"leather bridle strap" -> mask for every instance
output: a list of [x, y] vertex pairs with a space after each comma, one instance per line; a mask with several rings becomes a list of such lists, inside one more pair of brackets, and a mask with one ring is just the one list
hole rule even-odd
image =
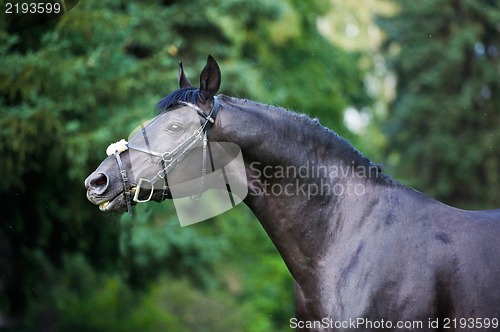
[[[169, 189], [167, 175], [165, 172], [165, 166], [166, 168], [165, 161], [162, 157], [161, 162], [161, 164], [164, 171], [164, 182], [162, 194], [162, 202], [168, 195], [168, 191]], [[149, 144], [149, 139], [146, 133], [145, 127], [142, 124], [141, 129], [142, 133], [148, 150], [149, 151], [151, 152], [150, 143]]]
[[214, 97], [214, 101], [213, 102], [214, 104], [209, 114], [207, 114], [195, 105], [185, 102], [178, 102], [180, 103], [188, 106], [195, 107], [196, 110], [199, 115], [207, 121], [207, 122], [208, 123], [204, 124], [204, 128], [209, 122], [212, 126], [215, 122], [215, 119], [219, 110], [220, 104], [220, 103], [217, 97]]
[[120, 173], [124, 189], [125, 199], [126, 199], [127, 209], [128, 213], [132, 216], [133, 215], [132, 210], [132, 204], [131, 206], [132, 199], [130, 185], [130, 183], [127, 176], [126, 171], [123, 167], [123, 165], [120, 157], [120, 153], [119, 151], [115, 151], [114, 155], [115, 155]]

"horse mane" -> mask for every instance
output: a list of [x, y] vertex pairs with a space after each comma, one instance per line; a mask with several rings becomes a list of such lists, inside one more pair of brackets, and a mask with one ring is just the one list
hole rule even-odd
[[179, 102], [187, 102], [195, 104], [199, 93], [199, 88], [190, 87], [188, 88], [182, 88], [174, 91], [169, 94], [156, 104], [156, 108], [160, 113], [164, 112], [171, 107], [174, 106]]
[[321, 124], [317, 118], [311, 118], [310, 116], [280, 107], [271, 105], [264, 104], [250, 100], [242, 99], [220, 95], [223, 99], [244, 108], [253, 106], [272, 113], [285, 121], [290, 122], [291, 127], [300, 123], [296, 130], [308, 130], [316, 136], [318, 142], [323, 142], [336, 158], [344, 161], [347, 165], [356, 169], [363, 169], [368, 172], [367, 176], [373, 179], [387, 183], [395, 183], [391, 177], [383, 172], [381, 166], [372, 162], [369, 158], [366, 157], [349, 142], [338, 134]]
[[282, 108], [283, 116], [289, 118], [291, 121], [300, 123], [304, 129], [309, 128], [317, 133], [320, 142], [324, 142], [333, 153], [333, 149], [336, 157], [344, 161], [347, 165], [359, 170], [359, 169], [363, 169], [369, 178], [388, 183], [393, 183], [393, 179], [388, 175], [383, 172], [381, 165], [373, 163], [370, 159], [366, 157], [347, 140], [330, 129], [322, 125], [317, 118], [312, 118], [305, 114], [301, 114]]

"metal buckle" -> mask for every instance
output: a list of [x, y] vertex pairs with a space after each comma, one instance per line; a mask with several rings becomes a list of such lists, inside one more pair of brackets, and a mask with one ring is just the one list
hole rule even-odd
[[172, 153], [173, 152], [167, 152], [163, 154], [162, 153], [161, 159], [165, 162], [171, 162], [173, 158]]
[[154, 190], [154, 186], [151, 186], [151, 189], [148, 198], [144, 200], [140, 200], [139, 197], [139, 196], [141, 189], [141, 184], [142, 186], [143, 182], [150, 183], [152, 182], [148, 180], [143, 178], [140, 178], [137, 184], [133, 199], [135, 202], [140, 203], [144, 203], [150, 201], [152, 197]]

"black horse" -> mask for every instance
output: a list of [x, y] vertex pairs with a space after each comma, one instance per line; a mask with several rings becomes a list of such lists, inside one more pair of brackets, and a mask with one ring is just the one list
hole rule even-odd
[[[236, 179], [249, 190], [244, 201], [254, 213], [279, 251], [295, 281], [296, 291], [296, 316], [290, 320], [290, 327], [307, 330], [404, 330], [463, 329], [468, 330], [497, 328], [500, 314], [500, 210], [468, 211], [453, 208], [393, 180], [339, 136], [308, 117], [276, 107], [217, 94], [221, 78], [219, 66], [210, 55], [200, 77], [200, 88], [194, 88], [179, 66], [180, 89], [171, 93], [158, 104], [161, 112], [157, 119], [148, 125], [149, 146], [136, 147], [128, 146], [111, 154], [85, 181], [88, 200], [106, 210], [124, 212], [139, 200], [161, 201], [172, 196], [167, 182], [174, 181], [181, 183], [200, 176], [199, 166], [207, 161], [200, 154], [184, 148], [181, 157], [163, 151], [172, 151], [189, 140], [189, 132], [207, 133], [208, 143], [231, 142], [241, 147], [246, 173]], [[139, 180], [130, 167], [134, 164], [156, 165], [156, 169], [148, 178], [150, 189], [138, 184]], [[190, 105], [197, 110], [198, 123], [194, 126], [182, 122], [178, 105]], [[155, 140], [155, 135], [165, 129], [186, 134], [171, 147], [166, 139]], [[163, 178], [162, 173], [177, 171], [178, 175], [157, 186], [151, 177]], [[145, 163], [153, 150], [161, 152], [154, 163]], [[139, 133], [130, 142], [140, 145], [136, 138]], [[188, 195], [198, 194], [194, 188]]]

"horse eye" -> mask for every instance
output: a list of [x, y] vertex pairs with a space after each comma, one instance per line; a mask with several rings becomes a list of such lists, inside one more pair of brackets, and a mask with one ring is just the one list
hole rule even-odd
[[176, 123], [172, 123], [168, 126], [167, 130], [170, 132], [175, 133], [179, 133], [183, 131], [183, 127], [180, 124]]

